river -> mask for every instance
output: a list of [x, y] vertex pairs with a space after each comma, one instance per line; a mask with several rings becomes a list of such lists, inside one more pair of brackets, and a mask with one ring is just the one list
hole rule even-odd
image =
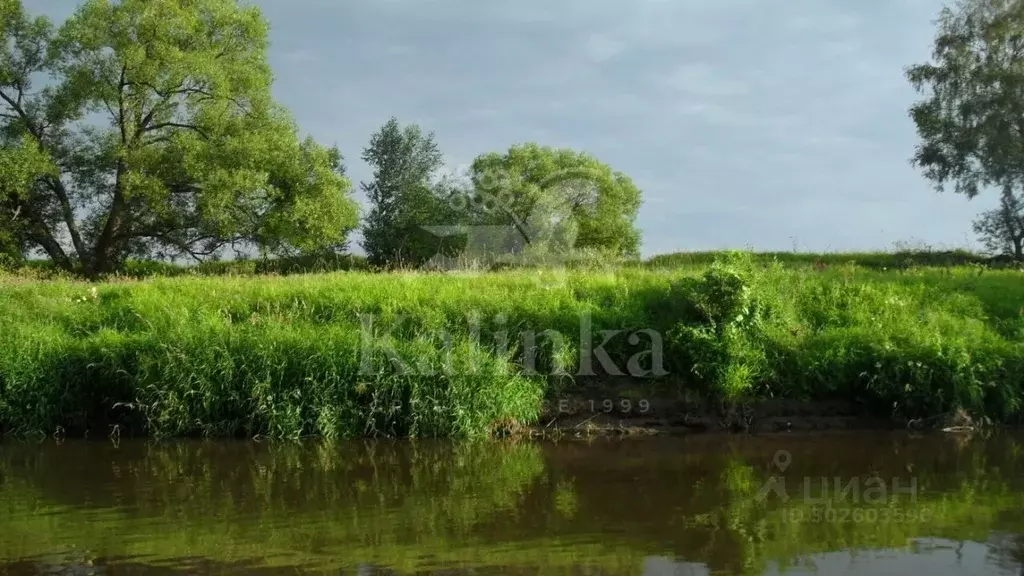
[[355, 441], [334, 444], [236, 441], [57, 441], [0, 443], [0, 574], [454, 574], [770, 575], [778, 574], [975, 576], [1024, 575], [1024, 436], [1007, 433], [977, 435], [861, 433], [706, 436], [528, 442]]

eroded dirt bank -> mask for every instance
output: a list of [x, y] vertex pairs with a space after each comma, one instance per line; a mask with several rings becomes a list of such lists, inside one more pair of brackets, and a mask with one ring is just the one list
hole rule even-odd
[[679, 394], [657, 393], [642, 393], [630, 388], [593, 387], [569, 394], [553, 395], [546, 400], [543, 413], [537, 423], [529, 428], [529, 434], [536, 437], [549, 437], [601, 435], [630, 435], [734, 433], [810, 432], [856, 430], [937, 429], [958, 430], [972, 428], [975, 424], [966, 413], [939, 415], [926, 420], [910, 420], [903, 418], [882, 418], [865, 414], [864, 409], [851, 402], [837, 401], [806, 401], [766, 399], [734, 403], [707, 401]]

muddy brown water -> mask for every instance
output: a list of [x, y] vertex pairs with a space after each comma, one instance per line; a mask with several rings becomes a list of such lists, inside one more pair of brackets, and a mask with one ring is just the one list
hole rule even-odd
[[777, 574], [979, 576], [1024, 575], [1024, 436], [1008, 433], [964, 435], [855, 432], [851, 433], [580, 440], [553, 442], [492, 442], [364, 441], [340, 443], [79, 441], [0, 444], [0, 574], [472, 574], [773, 575]]

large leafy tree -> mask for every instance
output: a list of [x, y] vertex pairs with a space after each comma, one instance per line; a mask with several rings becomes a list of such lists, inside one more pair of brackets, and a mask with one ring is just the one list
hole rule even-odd
[[394, 118], [390, 118], [371, 138], [369, 145], [364, 149], [363, 158], [373, 169], [373, 180], [361, 185], [371, 204], [363, 230], [363, 247], [370, 263], [379, 266], [391, 266], [421, 263], [438, 250], [439, 239], [428, 232], [423, 226], [437, 223], [445, 206], [443, 195], [436, 177], [443, 164], [443, 157], [433, 133], [424, 132], [416, 123], [403, 126]]
[[6, 46], [0, 50], [0, 210], [0, 225], [27, 247], [42, 250], [59, 266], [99, 274], [111, 271], [130, 256], [190, 256], [200, 260], [229, 246], [252, 246], [278, 253], [319, 249], [340, 242], [358, 223], [358, 211], [342, 169], [340, 152], [300, 137], [293, 119], [271, 97], [272, 74], [267, 62], [268, 26], [257, 9], [233, 0], [87, 0], [58, 30], [46, 19], [27, 16], [19, 0], [0, 0], [0, 31]]
[[471, 167], [475, 211], [485, 213], [484, 220], [494, 226], [507, 226], [510, 232], [505, 250], [524, 250], [562, 254], [572, 251], [589, 250], [613, 256], [635, 256], [639, 254], [640, 234], [635, 222], [642, 201], [641, 192], [629, 177], [586, 153], [563, 148], [554, 148], [528, 143], [513, 146], [504, 153], [489, 153], [477, 157]]
[[941, 12], [931, 62], [912, 66], [906, 70], [908, 79], [925, 97], [913, 105], [910, 112], [921, 141], [912, 160], [941, 191], [951, 184], [955, 192], [973, 198], [986, 188], [1001, 189], [1005, 197], [1012, 198], [1024, 188], [1024, 2], [1017, 0], [963, 0]]

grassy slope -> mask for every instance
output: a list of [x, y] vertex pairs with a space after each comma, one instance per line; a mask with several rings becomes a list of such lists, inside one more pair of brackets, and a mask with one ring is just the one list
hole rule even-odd
[[[1024, 276], [1020, 271], [967, 267], [875, 271], [861, 266], [766, 265], [764, 258], [731, 257], [713, 265], [657, 265], [571, 272], [525, 270], [480, 274], [376, 274], [357, 272], [286, 276], [218, 276], [117, 280], [97, 285], [66, 279], [42, 281], [13, 275], [0, 279], [0, 425], [10, 433], [50, 432], [61, 426], [70, 433], [115, 424], [158, 435], [231, 434], [354, 436], [369, 434], [472, 436], [535, 419], [554, 381], [571, 387], [572, 377], [546, 378], [558, 365], [576, 374], [581, 321], [591, 321], [595, 344], [602, 340], [600, 330], [627, 330], [604, 346], [617, 367], [625, 371], [631, 357], [644, 369], [652, 366], [650, 332], [629, 340], [630, 331], [651, 330], [661, 337], [667, 375], [658, 384], [730, 400], [764, 396], [858, 401], [872, 414], [930, 417], [960, 408], [1001, 421], [1019, 420], [1024, 377], [1023, 318]], [[538, 337], [537, 376], [523, 372], [522, 333], [556, 330], [565, 340]], [[364, 338], [361, 315], [373, 316], [376, 336]], [[388, 348], [409, 366], [403, 375], [388, 360]], [[478, 342], [469, 315], [479, 318]], [[403, 316], [400, 328], [387, 329]]]

